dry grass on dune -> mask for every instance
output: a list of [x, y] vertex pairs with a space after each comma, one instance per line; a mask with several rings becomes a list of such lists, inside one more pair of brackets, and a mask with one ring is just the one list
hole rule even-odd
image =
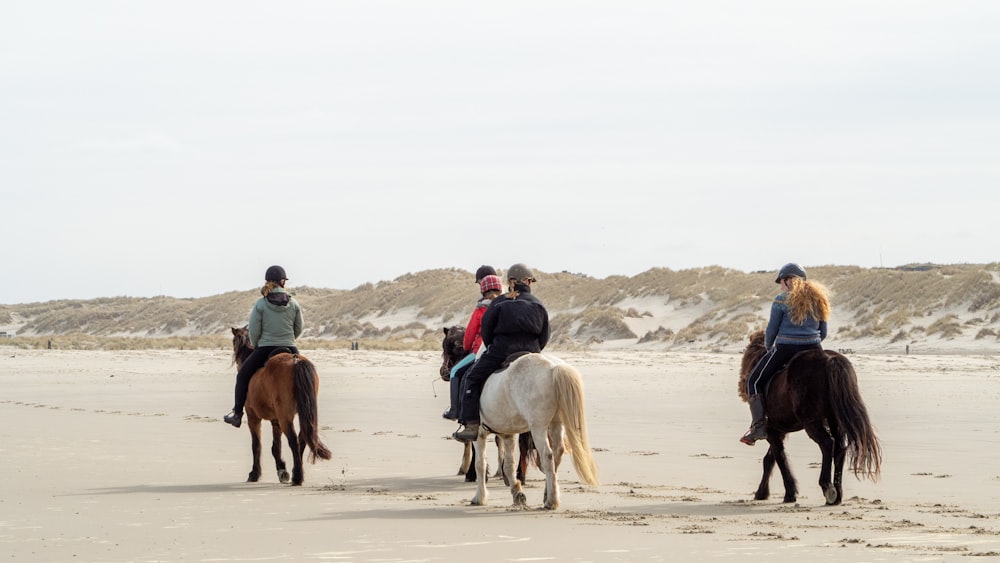
[[[657, 267], [631, 277], [616, 276], [600, 279], [581, 274], [535, 272], [540, 281], [533, 290], [550, 310], [553, 346], [572, 348], [610, 342], [658, 347], [711, 349], [740, 346], [749, 332], [766, 324], [770, 303], [776, 291], [772, 271], [749, 273], [714, 266], [676, 271]], [[890, 269], [866, 269], [853, 266], [807, 266], [810, 276], [830, 288], [833, 313], [830, 332], [838, 341], [861, 342], [882, 346], [928, 342], [940, 347], [959, 342], [992, 343], [1000, 337], [1000, 264], [979, 265], [919, 265]], [[18, 334], [12, 345], [30, 347], [47, 345], [49, 336], [76, 348], [179, 347], [216, 347], [228, 342], [228, 327], [242, 325], [259, 294], [252, 288], [199, 299], [114, 297], [82, 301], [57, 301], [19, 305], [0, 305], [0, 329]], [[340, 348], [359, 340], [369, 349], [438, 349], [441, 327], [465, 324], [478, 294], [471, 272], [452, 268], [404, 274], [393, 280], [367, 283], [348, 291], [295, 286], [290, 288], [307, 315], [303, 346]]]

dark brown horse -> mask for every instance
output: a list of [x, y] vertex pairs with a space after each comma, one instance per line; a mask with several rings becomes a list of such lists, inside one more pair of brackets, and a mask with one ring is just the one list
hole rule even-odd
[[[467, 355], [463, 344], [465, 328], [457, 325], [443, 328], [444, 336], [442, 342], [442, 364], [439, 370], [439, 374], [444, 381], [450, 381], [450, 369]], [[519, 459], [516, 471], [516, 477], [523, 482], [530, 458], [536, 466], [539, 464], [538, 453], [534, 446], [531, 434], [526, 432], [519, 435], [518, 443], [519, 447]], [[475, 455], [472, 442], [465, 442], [462, 460], [458, 471], [458, 475], [465, 475], [466, 482], [475, 482], [477, 475], [475, 460]], [[502, 460], [498, 464], [498, 473], [502, 472]], [[502, 447], [498, 436], [496, 442], [498, 449]], [[507, 483], [507, 478], [501, 474]]]
[[[765, 395], [768, 450], [763, 460], [763, 476], [754, 498], [762, 501], [769, 497], [769, 478], [776, 463], [781, 473], [785, 489], [784, 502], [794, 502], [798, 493], [797, 485], [788, 465], [784, 447], [785, 435], [802, 429], [819, 445], [822, 456], [819, 484], [823, 491], [827, 505], [838, 505], [843, 501], [842, 476], [846, 453], [851, 454], [851, 469], [857, 478], [865, 477], [875, 481], [880, 477], [881, 448], [858, 388], [856, 372], [846, 357], [836, 352], [825, 350], [811, 350], [797, 354], [771, 381]], [[763, 330], [752, 334], [742, 359], [739, 387], [740, 396], [747, 401], [747, 378], [753, 368], [766, 351]]]
[[[261, 474], [260, 460], [261, 448], [261, 420], [270, 420], [272, 427], [272, 454], [275, 460], [279, 480], [283, 483], [289, 482], [289, 475], [282, 455], [281, 435], [286, 436], [293, 458], [292, 485], [301, 485], [304, 478], [302, 457], [307, 446], [311, 449], [310, 462], [315, 463], [317, 457], [326, 460], [331, 459], [331, 452], [319, 438], [317, 402], [319, 379], [313, 363], [301, 355], [284, 352], [272, 355], [264, 366], [251, 378], [245, 407], [252, 443], [253, 464], [247, 482], [257, 482]], [[233, 361], [239, 368], [254, 350], [249, 340], [247, 327], [233, 329]], [[298, 415], [300, 431], [296, 434], [293, 419]]]

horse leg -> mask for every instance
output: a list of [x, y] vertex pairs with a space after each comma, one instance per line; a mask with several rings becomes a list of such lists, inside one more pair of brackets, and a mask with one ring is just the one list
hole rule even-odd
[[829, 504], [834, 505], [840, 505], [843, 498], [842, 479], [843, 471], [847, 450], [842, 439], [834, 439], [834, 453], [833, 458], [834, 467], [833, 484], [836, 494], [834, 502], [829, 503], [829, 496], [827, 499]]
[[[458, 471], [458, 475], [467, 475], [471, 468], [474, 472], [472, 465], [473, 459], [473, 448], [471, 442], [465, 442], [463, 445], [463, 454], [461, 463]], [[471, 481], [475, 481], [474, 477]]]
[[826, 428], [822, 423], [811, 423], [804, 428], [807, 434], [813, 441], [817, 443], [821, 452], [821, 468], [819, 480], [819, 485], [823, 491], [827, 505], [834, 505], [837, 499], [837, 493], [832, 482], [832, 468], [834, 456], [835, 443], [832, 437]]
[[500, 436], [496, 434], [495, 438], [495, 442], [497, 449], [497, 457], [498, 466], [493, 478], [501, 477], [504, 481], [504, 484], [510, 486], [510, 480], [504, 472], [504, 464], [505, 454], [504, 443]]
[[290, 475], [286, 469], [286, 465], [282, 457], [282, 436], [280, 426], [276, 421], [271, 421], [272, 429], [272, 445], [271, 452], [275, 461], [278, 479], [282, 483], [288, 483], [290, 479]]
[[509, 481], [510, 490], [512, 495], [513, 505], [520, 507], [526, 505], [526, 496], [523, 491], [521, 481], [514, 476], [515, 472], [513, 455], [515, 434], [508, 434], [502, 436], [504, 458], [503, 456], [503, 470], [505, 478]]
[[775, 459], [771, 448], [769, 447], [762, 461], [763, 472], [762, 477], [757, 490], [754, 496], [754, 500], [767, 500], [769, 497], [769, 482], [775, 463]]
[[486, 478], [487, 472], [486, 463], [486, 459], [484, 455], [486, 444], [486, 436], [481, 432], [475, 442], [475, 466], [477, 474], [477, 491], [471, 502], [472, 505], [485, 505], [487, 500], [488, 495], [486, 487]]
[[537, 449], [539, 453], [540, 466], [545, 476], [545, 491], [543, 499], [543, 504], [546, 509], [554, 509], [558, 508], [559, 502], [559, 491], [552, 452], [547, 437], [548, 428], [544, 429], [532, 429], [531, 433]]
[[798, 494], [796, 481], [788, 464], [787, 458], [784, 445], [785, 434], [769, 431], [768, 441], [770, 445], [769, 454], [773, 455], [773, 459], [779, 470], [783, 481], [785, 492], [783, 502], [788, 503], [795, 502]]
[[303, 450], [303, 446], [298, 439], [292, 419], [288, 419], [282, 426], [283, 433], [289, 444], [289, 448], [293, 456], [292, 485], [299, 486], [303, 483], [304, 479], [303, 458], [302, 454]]
[[554, 470], [558, 473], [562, 458], [565, 452], [564, 437], [564, 430], [562, 422], [557, 420], [552, 423], [549, 428], [548, 435], [554, 463]]
[[261, 474], [260, 456], [261, 450], [261, 438], [260, 434], [261, 426], [261, 419], [255, 415], [253, 411], [247, 409], [247, 418], [248, 426], [251, 436], [252, 462], [252, 467], [248, 477], [247, 482], [255, 482], [259, 481]]
[[465, 482], [476, 482], [478, 477], [477, 466], [476, 459], [477, 461], [477, 454], [472, 442], [465, 442], [469, 452], [469, 467], [465, 475]]
[[518, 437], [519, 457], [517, 468], [517, 473], [516, 478], [523, 483], [525, 482], [529, 456], [530, 454], [529, 449], [530, 433], [520, 433]]

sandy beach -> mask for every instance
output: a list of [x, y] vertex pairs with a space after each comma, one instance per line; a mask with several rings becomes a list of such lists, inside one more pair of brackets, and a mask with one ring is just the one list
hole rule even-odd
[[8, 471], [0, 486], [0, 541], [7, 560], [60, 562], [239, 561], [623, 561], [763, 560], [780, 561], [967, 561], [970, 556], [1000, 559], [1000, 357], [981, 355], [850, 355], [884, 451], [882, 479], [877, 484], [845, 475], [845, 503], [827, 508], [817, 483], [819, 451], [802, 432], [789, 436], [788, 449], [801, 492], [797, 504], [782, 504], [780, 478], [773, 476], [771, 500], [752, 501], [766, 446], [746, 447], [737, 441], [748, 424], [748, 411], [736, 394], [739, 355], [612, 350], [555, 354], [576, 365], [585, 379], [591, 441], [602, 485], [581, 487], [568, 458], [560, 469], [561, 505], [557, 511], [541, 510], [542, 474], [532, 467], [527, 478], [528, 509], [514, 509], [503, 481], [491, 479], [489, 506], [469, 506], [475, 487], [456, 475], [462, 447], [448, 437], [457, 426], [439, 417], [447, 402], [447, 385], [438, 378], [439, 354], [432, 352], [302, 351], [316, 363], [321, 379], [319, 424], [334, 459], [307, 466], [302, 488], [279, 484], [266, 451], [261, 483], [245, 483], [251, 460], [248, 432], [220, 422], [231, 404], [234, 369], [227, 351], [73, 351], [0, 349], [1, 452]]

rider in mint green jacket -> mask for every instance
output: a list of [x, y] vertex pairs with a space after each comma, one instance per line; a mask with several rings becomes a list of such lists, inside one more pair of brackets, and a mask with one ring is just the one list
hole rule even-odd
[[299, 353], [295, 345], [295, 339], [300, 336], [303, 330], [303, 318], [299, 304], [284, 288], [287, 277], [282, 266], [272, 266], [267, 269], [265, 276], [266, 283], [261, 290], [262, 297], [255, 303], [251, 311], [248, 326], [248, 334], [254, 351], [244, 362], [237, 374], [235, 389], [235, 399], [232, 411], [224, 417], [224, 421], [238, 428], [241, 424], [248, 390], [251, 377], [264, 365], [275, 350], [286, 349], [295, 354]]

